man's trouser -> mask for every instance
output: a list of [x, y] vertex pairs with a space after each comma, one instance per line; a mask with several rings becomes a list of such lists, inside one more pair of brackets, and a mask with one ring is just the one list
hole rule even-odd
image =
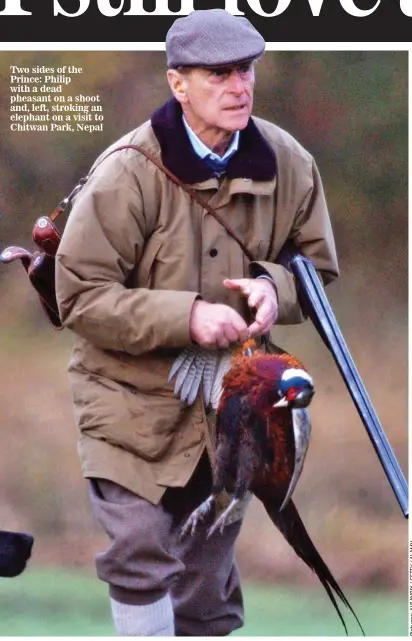
[[206, 531], [210, 521], [198, 525], [196, 533], [179, 540], [181, 527], [188, 515], [211, 493], [211, 469], [205, 452], [189, 482], [185, 488], [168, 488], [160, 504], [156, 506], [115, 483], [101, 479], [91, 479], [90, 484], [90, 494], [94, 514], [109, 536], [111, 543], [107, 550], [95, 556], [98, 577], [109, 584], [110, 597], [121, 603], [140, 605], [155, 602], [169, 593], [173, 603], [176, 636], [224, 636], [243, 625], [243, 603], [238, 573], [234, 560], [234, 545], [241, 526], [240, 520], [226, 526], [222, 535], [218, 532], [206, 539]]

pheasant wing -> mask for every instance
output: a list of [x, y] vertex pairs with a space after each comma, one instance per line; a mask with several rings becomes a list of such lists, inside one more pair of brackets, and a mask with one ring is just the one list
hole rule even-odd
[[192, 405], [195, 401], [201, 387], [202, 387], [205, 406], [216, 409], [222, 392], [222, 383], [224, 375], [229, 370], [232, 357], [231, 351], [212, 351], [199, 347], [194, 347], [183, 350], [178, 356], [174, 362], [170, 371], [168, 379], [169, 383], [175, 377], [175, 383], [174, 392], [186, 405]]
[[177, 358], [173, 366], [169, 375], [169, 382], [175, 375], [176, 377], [174, 392], [180, 399], [181, 395], [182, 389], [187, 379], [187, 376], [197, 356], [197, 351], [188, 349], [182, 352]]

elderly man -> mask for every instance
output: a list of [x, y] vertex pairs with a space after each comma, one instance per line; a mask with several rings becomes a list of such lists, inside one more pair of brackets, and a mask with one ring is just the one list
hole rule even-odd
[[110, 537], [109, 548], [96, 556], [97, 575], [108, 584], [115, 627], [119, 635], [150, 636], [224, 636], [243, 624], [242, 596], [233, 548], [242, 522], [240, 518], [206, 541], [204, 523], [192, 537], [179, 538], [184, 517], [210, 493], [211, 471], [205, 444], [210, 443], [208, 419], [200, 395], [192, 407], [185, 407], [174, 395], [167, 376], [180, 349], [196, 344], [211, 349], [225, 349], [245, 339], [266, 334], [274, 323], [302, 322], [293, 276], [274, 261], [286, 240], [292, 237], [328, 282], [338, 275], [332, 232], [319, 174], [313, 158], [287, 133], [267, 121], [251, 116], [255, 78], [255, 61], [264, 53], [265, 41], [245, 18], [236, 18], [222, 9], [196, 11], [175, 21], [166, 37], [167, 77], [173, 97], [146, 122], [111, 147], [137, 144], [213, 207], [242, 240], [254, 260], [250, 261], [226, 228], [146, 155], [130, 148], [102, 154], [89, 181], [78, 194], [63, 235], [57, 259], [57, 296], [63, 324], [74, 332], [75, 344], [69, 367], [76, 418], [80, 430], [79, 451], [84, 476], [90, 480], [90, 494], [94, 513]]

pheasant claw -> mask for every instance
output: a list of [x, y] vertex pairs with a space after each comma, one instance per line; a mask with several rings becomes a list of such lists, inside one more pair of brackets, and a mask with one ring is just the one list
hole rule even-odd
[[233, 498], [229, 505], [214, 523], [208, 530], [207, 533], [206, 538], [208, 538], [215, 532], [219, 529], [219, 530], [222, 535], [225, 525], [226, 525], [226, 521], [229, 515], [235, 506], [236, 506], [240, 499], [236, 498]]
[[180, 539], [184, 538], [189, 532], [192, 537], [195, 533], [199, 522], [203, 522], [209, 513], [210, 513], [215, 502], [215, 495], [211, 495], [192, 512], [183, 526], [180, 536]]

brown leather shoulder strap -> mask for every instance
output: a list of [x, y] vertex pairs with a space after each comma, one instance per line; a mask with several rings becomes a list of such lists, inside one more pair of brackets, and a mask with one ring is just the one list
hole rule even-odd
[[208, 202], [199, 195], [196, 190], [185, 184], [166, 167], [163, 164], [158, 158], [140, 146], [131, 144], [117, 147], [106, 154], [79, 183], [73, 190], [67, 198], [61, 201], [50, 217], [53, 222], [61, 212], [65, 210], [73, 198], [80, 190], [101, 163], [112, 154], [118, 151], [129, 148], [134, 149], [141, 153], [160, 169], [164, 173], [168, 176], [169, 179], [189, 194], [191, 198], [199, 204], [223, 226], [227, 232], [239, 245], [250, 261], [254, 260], [253, 256], [236, 233], [220, 215], [210, 206]]
[[223, 218], [210, 206], [208, 202], [197, 193], [196, 190], [190, 187], [184, 183], [167, 168], [163, 164], [159, 159], [140, 147], [134, 147], [143, 154], [150, 160], [172, 180], [176, 184], [182, 188], [187, 193], [223, 226], [228, 233], [239, 245], [245, 254], [251, 261], [254, 259], [252, 255], [246, 247], [243, 242]]

